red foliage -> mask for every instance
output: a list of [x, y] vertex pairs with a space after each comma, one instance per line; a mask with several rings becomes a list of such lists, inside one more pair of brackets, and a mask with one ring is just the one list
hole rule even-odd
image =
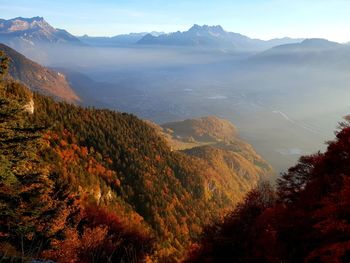
[[147, 234], [125, 226], [121, 221], [117, 215], [97, 206], [88, 205], [85, 209], [82, 210], [80, 222], [75, 229], [70, 229], [65, 232], [65, 240], [54, 243], [54, 249], [46, 251], [41, 255], [45, 258], [60, 262], [66, 263], [112, 262], [143, 262], [148, 254], [152, 253], [153, 245], [153, 241]]
[[271, 203], [266, 206], [261, 190], [252, 192], [241, 206], [240, 206], [220, 224], [216, 224], [206, 229], [200, 246], [191, 252], [187, 262], [249, 262], [350, 262], [350, 127], [342, 123], [342, 130], [337, 133], [336, 140], [329, 143], [327, 151], [323, 154], [318, 154], [301, 158], [299, 163], [282, 176], [278, 183], [278, 198], [275, 204]]

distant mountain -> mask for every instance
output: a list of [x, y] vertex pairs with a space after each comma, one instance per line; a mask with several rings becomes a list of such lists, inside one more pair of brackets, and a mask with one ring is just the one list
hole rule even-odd
[[324, 65], [328, 67], [333, 66], [340, 66], [349, 65], [350, 53], [349, 46], [323, 39], [313, 38], [315, 39], [306, 39], [300, 43], [287, 44], [274, 47], [268, 50], [251, 57], [248, 61], [256, 65], [263, 63], [264, 64], [280, 63], [288, 65], [298, 63], [305, 65], [312, 64], [316, 66], [320, 66]]
[[68, 46], [75, 47], [79, 47], [85, 45], [79, 39], [62, 29], [57, 29], [53, 27], [41, 17], [26, 18], [18, 17], [8, 20], [0, 19], [0, 43], [6, 44], [30, 58], [41, 63], [46, 63], [51, 54], [55, 54], [60, 47], [67, 48]]
[[137, 43], [141, 45], [155, 45], [178, 46], [198, 47], [198, 46], [210, 48], [221, 48], [237, 50], [262, 50], [270, 48], [277, 45], [300, 42], [303, 39], [294, 39], [288, 38], [274, 39], [267, 41], [256, 39], [252, 39], [246, 36], [237, 33], [227, 32], [220, 26], [213, 26], [203, 25], [205, 26], [193, 25], [188, 31], [182, 32], [178, 31], [178, 32], [156, 36], [149, 34], [146, 35]]
[[31, 45], [35, 45], [37, 43], [61, 43], [78, 44], [82, 44], [77, 38], [66, 31], [62, 29], [56, 29], [53, 27], [41, 17], [26, 18], [18, 17], [8, 20], [0, 19], [0, 42], [17, 41], [22, 41], [26, 42]]
[[[77, 38], [81, 41], [86, 44], [93, 46], [118, 46], [131, 45], [135, 44], [140, 40], [146, 35], [149, 33], [144, 32], [142, 33], [134, 33], [118, 35], [111, 37], [93, 37], [86, 35]], [[156, 32], [151, 32], [150, 34], [154, 36], [158, 36], [164, 33]]]
[[28, 86], [31, 90], [39, 92], [44, 94], [49, 95], [57, 99], [62, 100], [69, 102], [76, 102], [81, 101], [77, 94], [73, 91], [68, 82], [65, 75], [59, 72], [44, 67], [28, 59], [24, 56], [6, 45], [0, 44], [0, 50], [4, 51], [7, 56], [9, 57], [10, 61], [9, 73], [11, 77], [22, 82]]
[[299, 43], [286, 44], [277, 46], [273, 49], [276, 50], [286, 49], [291, 50], [302, 50], [300, 49], [307, 50], [324, 50], [338, 48], [342, 46], [341, 44], [324, 39], [317, 38], [314, 38], [310, 39], [306, 39]]

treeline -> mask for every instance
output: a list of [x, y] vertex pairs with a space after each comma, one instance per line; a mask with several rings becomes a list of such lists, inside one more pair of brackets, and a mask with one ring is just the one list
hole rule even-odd
[[342, 123], [334, 141], [330, 142], [326, 152], [308, 156], [302, 157], [297, 165], [289, 169], [278, 181], [276, 190], [265, 184], [249, 193], [244, 202], [240, 205], [222, 221], [207, 227], [199, 244], [193, 247], [186, 262], [311, 262], [350, 262], [350, 126], [348, 120]]

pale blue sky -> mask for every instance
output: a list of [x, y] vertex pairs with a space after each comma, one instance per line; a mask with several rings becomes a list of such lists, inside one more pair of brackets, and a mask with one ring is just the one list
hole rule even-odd
[[221, 24], [226, 30], [244, 34], [253, 37], [265, 39], [287, 36], [294, 37], [321, 37], [340, 42], [350, 41], [350, 0], [0, 0], [0, 18], [4, 18], [42, 16], [55, 27], [65, 29], [74, 34], [79, 35], [85, 34], [99, 36], [104, 35], [108, 36], [131, 32], [156, 31], [163, 31], [168, 32], [188, 29], [193, 23], [214, 25]]

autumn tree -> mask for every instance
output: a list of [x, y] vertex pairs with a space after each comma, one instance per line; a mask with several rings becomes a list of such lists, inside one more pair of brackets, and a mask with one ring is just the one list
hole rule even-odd
[[[207, 228], [199, 245], [193, 249], [187, 262], [285, 262], [289, 263], [298, 262], [350, 262], [350, 139], [350, 132], [349, 117], [345, 122], [341, 123], [340, 130], [336, 132], [336, 139], [328, 143], [326, 152], [300, 158], [299, 162], [282, 175], [277, 184], [277, 196], [271, 191], [272, 195], [262, 195], [260, 191], [255, 190], [248, 195], [244, 203], [236, 208], [223, 222], [215, 224]], [[270, 196], [274, 198], [266, 198], [262, 196]]]
[[[0, 253], [4, 256], [34, 257], [50, 244], [50, 240], [61, 230], [59, 226], [64, 227], [64, 224], [57, 224], [59, 220], [64, 221], [68, 215], [64, 211], [66, 206], [64, 193], [64, 188], [59, 183], [52, 180], [49, 166], [42, 161], [38, 153], [45, 148], [40, 133], [43, 128], [32, 125], [28, 120], [29, 113], [24, 109], [32, 95], [26, 87], [10, 80], [0, 82], [0, 208]], [[2, 55], [1, 60], [2, 66], [1, 73], [6, 72], [6, 60]], [[59, 201], [58, 196], [64, 198]]]

